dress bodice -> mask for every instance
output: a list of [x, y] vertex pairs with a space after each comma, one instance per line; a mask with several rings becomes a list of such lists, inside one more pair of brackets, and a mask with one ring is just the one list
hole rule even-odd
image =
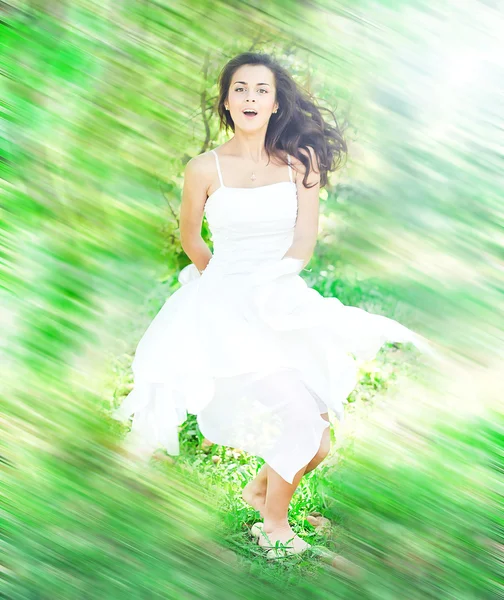
[[292, 243], [297, 214], [297, 191], [289, 163], [289, 180], [252, 188], [239, 188], [227, 187], [223, 183], [217, 154], [213, 151], [216, 157], [221, 186], [206, 199], [205, 211], [214, 247], [213, 255], [205, 271], [219, 271], [227, 274], [237, 272], [248, 272], [267, 263], [281, 259]]

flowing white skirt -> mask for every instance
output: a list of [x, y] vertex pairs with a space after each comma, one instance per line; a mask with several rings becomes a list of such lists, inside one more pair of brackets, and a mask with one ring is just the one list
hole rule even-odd
[[336, 298], [322, 296], [300, 277], [302, 260], [285, 258], [249, 272], [224, 273], [210, 264], [201, 276], [194, 265], [187, 266], [179, 276], [181, 287], [167, 299], [138, 344], [133, 362], [134, 388], [112, 416], [120, 421], [133, 415], [131, 432], [136, 444], [148, 453], [160, 447], [173, 455], [179, 454], [178, 426], [184, 423], [189, 413], [195, 415], [202, 434], [212, 442], [240, 449], [261, 457], [287, 482], [292, 483], [295, 474], [315, 456], [328, 423], [320, 414], [332, 409], [339, 420], [343, 420], [345, 400], [357, 383], [356, 359], [372, 359], [386, 341], [414, 343], [419, 349], [432, 353], [432, 348], [425, 338], [389, 318], [343, 304]]

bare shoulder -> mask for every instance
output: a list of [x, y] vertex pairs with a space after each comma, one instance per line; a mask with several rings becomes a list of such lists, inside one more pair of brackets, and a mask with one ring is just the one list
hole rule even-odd
[[185, 170], [189, 175], [202, 176], [206, 174], [211, 173], [212, 166], [215, 166], [215, 157], [211, 151], [207, 151], [190, 159], [186, 165]]
[[[299, 147], [299, 152], [309, 159], [309, 173], [307, 181], [309, 185], [320, 182], [320, 169], [318, 159], [315, 151], [311, 146], [307, 146], [308, 150]], [[292, 157], [292, 164], [297, 173], [296, 178], [296, 182], [301, 182], [305, 176], [306, 168], [302, 161], [296, 157]]]
[[211, 151], [207, 151], [190, 159], [185, 167], [184, 174], [184, 178], [186, 182], [195, 186], [202, 188], [206, 191], [210, 187], [215, 169], [215, 157]]
[[[317, 156], [312, 146], [307, 146], [308, 151], [301, 147], [299, 148], [299, 152], [305, 156], [310, 158], [313, 169], [317, 172], [319, 172], [319, 166]], [[292, 159], [292, 163], [298, 170], [304, 174], [305, 170], [305, 167], [301, 160], [293, 156]]]

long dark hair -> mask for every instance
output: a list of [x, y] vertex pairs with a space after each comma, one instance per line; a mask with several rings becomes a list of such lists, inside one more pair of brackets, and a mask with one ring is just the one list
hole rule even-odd
[[[227, 97], [234, 72], [243, 65], [264, 65], [272, 71], [275, 77], [276, 97], [279, 107], [278, 112], [271, 115], [265, 139], [265, 148], [268, 156], [274, 155], [287, 164], [286, 159], [277, 151], [282, 150], [299, 159], [306, 168], [303, 184], [308, 188], [316, 184], [307, 185], [307, 179], [311, 170], [315, 170], [311, 160], [308, 146], [312, 147], [318, 160], [321, 187], [327, 185], [327, 172], [339, 169], [343, 153], [347, 154], [347, 145], [343, 137], [343, 130], [339, 127], [334, 113], [329, 109], [317, 106], [315, 101], [309, 93], [299, 87], [285, 68], [280, 65], [273, 57], [265, 53], [245, 52], [231, 59], [224, 67], [219, 75], [219, 96], [217, 106], [221, 127], [235, 131], [234, 122], [223, 104]], [[335, 127], [324, 120], [320, 113], [325, 110], [331, 114], [335, 122]], [[300, 152], [302, 147], [308, 154]]]

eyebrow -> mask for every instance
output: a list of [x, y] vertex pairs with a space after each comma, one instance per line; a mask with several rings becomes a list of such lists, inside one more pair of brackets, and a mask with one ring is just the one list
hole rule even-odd
[[[237, 81], [232, 85], [239, 83], [247, 85], [247, 82], [243, 81]], [[268, 85], [268, 86], [271, 84], [265, 83], [259, 83], [255, 85]]]

